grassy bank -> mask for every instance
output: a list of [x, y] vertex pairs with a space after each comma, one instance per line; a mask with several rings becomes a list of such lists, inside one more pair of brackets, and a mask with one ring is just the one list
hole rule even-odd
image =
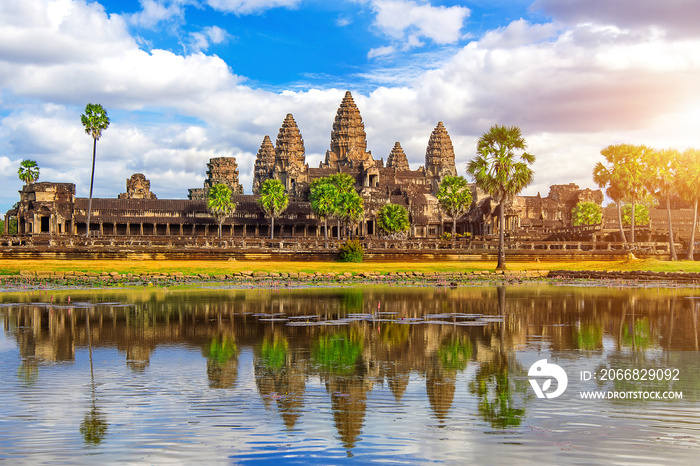
[[[411, 263], [393, 262], [351, 263], [321, 262], [232, 261], [130, 261], [108, 260], [81, 261], [61, 260], [0, 260], [0, 275], [16, 275], [23, 271], [47, 271], [56, 272], [79, 271], [88, 273], [115, 272], [122, 274], [172, 273], [181, 272], [186, 275], [208, 274], [213, 275], [247, 271], [260, 272], [312, 273], [316, 272], [341, 274], [347, 272], [353, 273], [372, 272], [383, 274], [391, 272], [469, 272], [479, 270], [495, 270], [496, 262], [466, 262], [460, 261]], [[647, 259], [645, 260], [612, 261], [546, 262], [513, 262], [508, 264], [509, 270], [564, 270], [629, 271], [678, 272], [700, 272], [700, 262], [686, 261], [675, 262]]]

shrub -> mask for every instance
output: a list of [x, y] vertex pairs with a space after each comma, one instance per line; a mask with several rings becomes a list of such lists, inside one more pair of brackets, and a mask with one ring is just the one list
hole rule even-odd
[[358, 240], [348, 240], [340, 246], [339, 251], [339, 260], [342, 262], [362, 262], [364, 253], [364, 249]]

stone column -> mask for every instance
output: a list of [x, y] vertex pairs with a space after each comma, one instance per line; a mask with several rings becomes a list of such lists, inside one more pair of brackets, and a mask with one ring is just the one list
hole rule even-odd
[[139, 226], [140, 226], [139, 232], [140, 236], [143, 236], [144, 235], [143, 222], [140, 222]]

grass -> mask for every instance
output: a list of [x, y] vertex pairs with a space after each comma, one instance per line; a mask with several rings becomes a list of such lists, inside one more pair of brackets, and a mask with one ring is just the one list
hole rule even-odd
[[[245, 271], [282, 272], [299, 272], [344, 273], [375, 272], [383, 274], [391, 272], [411, 271], [422, 272], [467, 272], [477, 270], [494, 270], [496, 266], [495, 261], [482, 261], [406, 262], [370, 262], [362, 263], [267, 261], [185, 261], [149, 260], [137, 261], [115, 260], [38, 260], [15, 259], [11, 260], [0, 260], [0, 275], [16, 275], [21, 271], [47, 271], [66, 272], [66, 271], [131, 273], [136, 274], [181, 272], [186, 275], [206, 274], [215, 275]], [[604, 261], [550, 262], [512, 262], [507, 264], [509, 270], [578, 270], [617, 271], [691, 272], [700, 272], [700, 261], [661, 261], [654, 259], [642, 260]]]

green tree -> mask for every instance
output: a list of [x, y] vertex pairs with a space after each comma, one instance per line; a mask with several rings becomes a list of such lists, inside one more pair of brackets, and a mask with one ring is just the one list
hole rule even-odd
[[698, 213], [698, 205], [700, 198], [700, 158], [700, 150], [696, 149], [687, 149], [681, 155], [676, 166], [676, 184], [678, 192], [684, 200], [692, 204], [693, 214], [693, 221], [692, 225], [689, 245], [686, 258], [688, 260], [693, 260], [694, 256], [694, 245]]
[[677, 256], [673, 234], [670, 199], [672, 195], [676, 194], [675, 186], [676, 170], [676, 166], [680, 156], [679, 150], [674, 149], [666, 149], [647, 152], [644, 162], [647, 175], [646, 180], [646, 185], [648, 190], [660, 203], [665, 201], [667, 215], [669, 246], [671, 260], [677, 260]]
[[615, 184], [621, 198], [632, 204], [632, 218], [630, 232], [630, 241], [635, 244], [635, 223], [634, 219], [635, 211], [634, 206], [644, 200], [649, 195], [645, 184], [647, 176], [645, 169], [644, 159], [648, 157], [653, 150], [646, 146], [642, 145], [619, 144], [609, 146], [603, 149], [601, 153], [610, 165], [606, 166], [599, 162], [594, 169], [594, 179], [597, 183], [605, 181], [609, 184]]
[[285, 191], [284, 187], [280, 181], [276, 179], [267, 179], [263, 184], [260, 191], [260, 195], [258, 202], [260, 206], [271, 221], [270, 238], [274, 240], [274, 219], [280, 215], [288, 206], [289, 202], [289, 198]]
[[437, 197], [439, 204], [447, 216], [451, 217], [453, 222], [452, 231], [452, 238], [456, 239], [456, 224], [457, 218], [463, 215], [469, 210], [472, 200], [471, 191], [466, 179], [460, 176], [448, 176], [444, 177], [438, 188]]
[[642, 204], [634, 204], [634, 214], [632, 211], [632, 204], [628, 204], [622, 207], [623, 225], [630, 225], [634, 218], [635, 226], [639, 226], [648, 225], [649, 221], [649, 208]]
[[351, 192], [357, 194], [354, 188], [355, 180], [350, 174], [340, 173], [336, 173], [328, 177], [328, 181], [333, 187], [333, 215], [337, 221], [337, 238], [340, 239], [341, 235], [341, 223], [346, 215], [353, 214], [352, 210], [357, 208], [357, 199], [351, 196]]
[[209, 211], [215, 218], [218, 224], [218, 237], [222, 238], [222, 223], [236, 210], [236, 205], [232, 200], [232, 191], [226, 184], [216, 184], [210, 188], [207, 198], [207, 208]]
[[409, 214], [406, 208], [398, 204], [391, 204], [391, 203], [383, 206], [377, 213], [377, 225], [379, 229], [383, 231], [388, 235], [395, 235], [403, 233], [409, 230], [410, 226], [409, 218]]
[[327, 222], [329, 217], [333, 215], [335, 211], [335, 199], [337, 191], [335, 187], [328, 177], [324, 177], [313, 180], [310, 186], [310, 201], [312, 210], [316, 216], [324, 220], [324, 237], [328, 240], [328, 226]]
[[21, 162], [19, 167], [18, 172], [19, 179], [28, 185], [35, 182], [39, 179], [40, 169], [36, 161], [26, 159]]
[[574, 226], [585, 225], [596, 225], [602, 223], [602, 210], [601, 206], [594, 202], [579, 202], [572, 210], [572, 222]]
[[88, 208], [87, 219], [86, 237], [89, 237], [90, 229], [91, 208], [93, 191], [96, 153], [96, 145], [98, 140], [101, 136], [103, 131], [107, 129], [110, 123], [106, 110], [99, 104], [88, 103], [85, 108], [85, 112], [81, 117], [81, 122], [85, 129], [86, 134], [91, 135], [93, 139], [93, 151], [91, 177]]
[[336, 213], [341, 222], [348, 230], [350, 238], [352, 236], [352, 232], [364, 216], [364, 207], [362, 197], [351, 187], [349, 191], [342, 192], [339, 196], [337, 202]]
[[508, 127], [500, 125], [494, 125], [479, 138], [477, 145], [477, 156], [468, 163], [467, 170], [475, 180], [477, 186], [487, 192], [499, 205], [499, 249], [497, 270], [505, 270], [505, 239], [504, 235], [505, 223], [504, 209], [506, 201], [519, 193], [532, 182], [534, 174], [529, 166], [535, 162], [535, 156], [526, 152], [527, 145], [519, 127], [514, 126]]
[[618, 218], [618, 223], [622, 242], [626, 244], [627, 241], [623, 226], [622, 215], [623, 189], [621, 176], [619, 172], [614, 170], [614, 166], [616, 158], [614, 154], [608, 153], [605, 158], [611, 165], [607, 166], [600, 162], [595, 165], [593, 172], [593, 178], [595, 183], [601, 188], [606, 189], [606, 195], [616, 203]]

